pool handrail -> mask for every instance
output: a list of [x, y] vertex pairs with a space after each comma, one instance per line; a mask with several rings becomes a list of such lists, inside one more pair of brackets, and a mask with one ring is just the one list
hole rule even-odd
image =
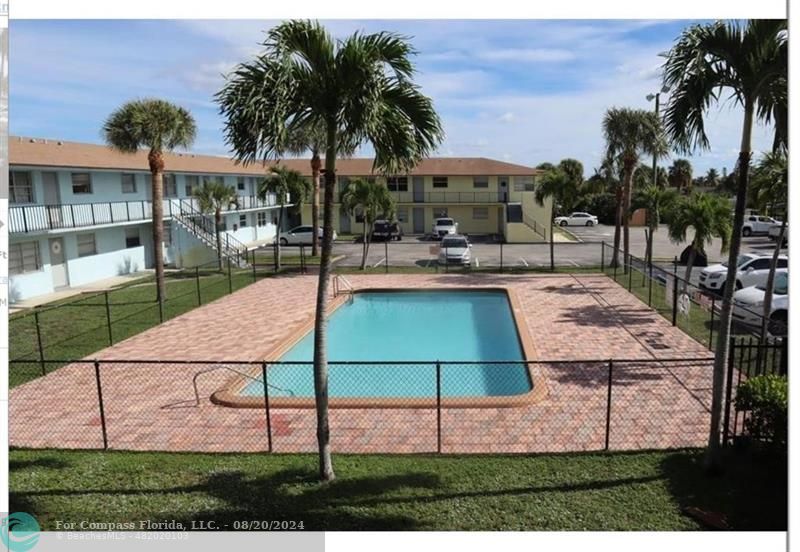
[[198, 376], [218, 370], [224, 369], [235, 373], [248, 379], [262, 383], [266, 383], [267, 387], [273, 388], [277, 390], [288, 394], [293, 397], [296, 396], [294, 392], [289, 389], [285, 389], [262, 381], [262, 379], [253, 376], [244, 372], [225, 365], [218, 365], [196, 372], [193, 377], [193, 385], [195, 394], [196, 406], [200, 406], [200, 398], [197, 383]]
[[335, 274], [333, 279], [333, 283], [334, 297], [337, 297], [342, 291], [342, 284], [345, 290], [352, 295], [355, 290], [351, 283], [343, 275]]

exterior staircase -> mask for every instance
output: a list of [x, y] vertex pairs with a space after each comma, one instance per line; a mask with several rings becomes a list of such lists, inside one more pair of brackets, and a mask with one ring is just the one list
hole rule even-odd
[[[190, 202], [180, 199], [177, 211], [172, 209], [172, 218], [200, 241], [216, 252], [217, 248], [215, 225], [213, 218], [196, 209]], [[238, 267], [243, 268], [248, 267], [247, 247], [241, 242], [225, 232], [221, 232], [220, 236], [222, 252], [222, 257], [229, 260]]]

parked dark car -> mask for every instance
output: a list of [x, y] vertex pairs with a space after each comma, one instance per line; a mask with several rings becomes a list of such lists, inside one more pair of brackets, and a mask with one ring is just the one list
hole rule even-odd
[[401, 241], [403, 234], [402, 228], [398, 222], [392, 222], [385, 220], [378, 220], [373, 224], [372, 241], [393, 240]]

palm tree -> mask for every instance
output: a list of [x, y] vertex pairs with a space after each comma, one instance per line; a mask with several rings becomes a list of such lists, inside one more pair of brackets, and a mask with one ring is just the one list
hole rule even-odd
[[668, 231], [670, 240], [677, 244], [685, 242], [690, 228], [694, 233], [687, 262], [683, 292], [687, 291], [696, 254], [705, 251], [705, 245], [712, 243], [713, 237], [721, 238], [721, 252], [725, 252], [728, 248], [731, 235], [731, 213], [728, 201], [718, 196], [697, 192], [687, 197], [683, 197], [674, 205], [668, 225]]
[[781, 247], [784, 240], [787, 225], [788, 211], [787, 207], [788, 199], [788, 160], [785, 152], [780, 150], [765, 154], [753, 170], [753, 186], [756, 192], [756, 201], [760, 208], [772, 205], [773, 210], [779, 206], [783, 210], [780, 230], [771, 262], [764, 297], [761, 335], [766, 336], [767, 324], [771, 314], [775, 275]]
[[[279, 235], [282, 228], [286, 201], [289, 197], [295, 211], [300, 211], [307, 196], [312, 193], [313, 187], [298, 171], [289, 169], [283, 166], [272, 166], [269, 171], [268, 176], [259, 183], [257, 195], [265, 201], [268, 194], [275, 194], [279, 205], [278, 222], [275, 240], [275, 266], [277, 270], [281, 270], [281, 246], [285, 239], [280, 239]], [[318, 233], [312, 236], [312, 243], [318, 241]]]
[[373, 171], [385, 174], [401, 174], [409, 171], [434, 150], [443, 138], [441, 123], [430, 99], [422, 94], [413, 81], [415, 69], [410, 57], [416, 53], [405, 38], [386, 32], [371, 34], [356, 33], [338, 42], [316, 21], [287, 21], [270, 30], [263, 45], [264, 51], [252, 62], [240, 64], [228, 78], [227, 85], [215, 96], [225, 117], [225, 136], [237, 160], [246, 163], [273, 158], [287, 147], [288, 137], [298, 129], [319, 126], [325, 130], [323, 233], [315, 316], [314, 375], [320, 478], [331, 481], [335, 477], [331, 460], [328, 418], [328, 369], [326, 343], [327, 318], [326, 309], [330, 276], [333, 226], [333, 206], [337, 155], [347, 155], [363, 144], [370, 142], [375, 153]]
[[[780, 124], [788, 105], [787, 79], [788, 67], [788, 47], [787, 24], [786, 20], [751, 20], [747, 22], [719, 22], [692, 26], [684, 30], [666, 56], [664, 67], [664, 82], [672, 91], [664, 116], [666, 131], [676, 149], [688, 153], [698, 148], [707, 149], [710, 145], [705, 129], [705, 113], [723, 95], [744, 109], [740, 151], [737, 164], [738, 178], [733, 227], [728, 264], [734, 266], [739, 255], [751, 156], [752, 129], [754, 120], [769, 122], [777, 117]], [[736, 271], [729, 269], [723, 295], [714, 365], [710, 432], [705, 466], [712, 471], [720, 468], [721, 444], [720, 440], [726, 365], [728, 361], [732, 305]], [[786, 139], [785, 133], [776, 132], [776, 146]]]
[[614, 236], [612, 256], [609, 267], [615, 267], [619, 266], [619, 252], [621, 233], [623, 196], [622, 183], [619, 177], [620, 170], [619, 163], [613, 158], [606, 157], [602, 163], [599, 169], [595, 169], [595, 176], [604, 183], [606, 190], [614, 194], [615, 211], [614, 216], [615, 231]]
[[350, 181], [341, 194], [341, 204], [344, 209], [354, 216], [359, 212], [363, 218], [362, 258], [361, 269], [365, 270], [370, 240], [370, 230], [374, 222], [380, 217], [392, 218], [394, 211], [394, 200], [387, 187], [365, 179], [357, 178]]
[[219, 269], [222, 270], [223, 266], [223, 259], [221, 235], [222, 223], [222, 210], [231, 206], [238, 206], [238, 196], [234, 188], [226, 185], [220, 180], [215, 180], [211, 181], [204, 181], [201, 187], [193, 191], [192, 195], [198, 200], [199, 206], [199, 210], [203, 213], [213, 213], [215, 222], [215, 235], [216, 239]]
[[688, 191], [691, 186], [693, 170], [690, 162], [685, 159], [676, 159], [670, 167], [668, 176], [670, 185], [678, 189], [678, 191]]
[[189, 111], [166, 101], [157, 99], [142, 99], [125, 103], [107, 118], [102, 129], [106, 143], [112, 148], [125, 153], [137, 153], [140, 148], [148, 149], [148, 162], [151, 173], [154, 258], [156, 277], [157, 300], [162, 306], [166, 296], [163, 253], [163, 175], [165, 167], [164, 154], [177, 148], [189, 148], [195, 139], [197, 125]]
[[673, 190], [650, 184], [639, 191], [632, 201], [634, 208], [642, 208], [646, 210], [647, 214], [646, 220], [648, 228], [648, 232], [646, 248], [645, 259], [648, 265], [652, 264], [653, 237], [661, 221], [661, 215], [675, 204], [677, 197], [677, 193]]
[[[646, 164], [640, 164], [636, 171], [635, 170], [633, 189], [643, 189], [654, 184], [652, 167]], [[667, 170], [663, 167], [659, 166], [657, 168], [657, 173], [656, 185], [663, 188], [667, 186], [669, 182]]]
[[[319, 197], [322, 162], [319, 154], [325, 147], [326, 138], [324, 129], [321, 125], [295, 128], [288, 137], [287, 144], [287, 152], [298, 155], [307, 151], [311, 153], [310, 165], [311, 169], [313, 189], [312, 194], [312, 235], [319, 236]], [[318, 256], [318, 240], [312, 240], [312, 256]]]
[[[629, 259], [629, 225], [633, 179], [641, 155], [652, 157], [663, 157], [667, 152], [667, 146], [664, 139], [660, 118], [654, 113], [649, 111], [624, 108], [611, 108], [606, 112], [603, 122], [603, 130], [606, 143], [606, 158], [620, 159], [623, 176], [622, 195], [623, 251], [624, 259]], [[628, 267], [626, 262], [623, 272], [627, 273]]]
[[720, 176], [715, 168], [709, 168], [705, 176], [705, 181], [704, 183], [706, 187], [710, 187], [715, 188], [720, 184]]
[[562, 159], [557, 166], [552, 166], [543, 174], [535, 191], [535, 199], [539, 205], [543, 205], [545, 198], [549, 197], [553, 198], [556, 209], [559, 214], [567, 214], [574, 209], [584, 191], [583, 164], [575, 159]]

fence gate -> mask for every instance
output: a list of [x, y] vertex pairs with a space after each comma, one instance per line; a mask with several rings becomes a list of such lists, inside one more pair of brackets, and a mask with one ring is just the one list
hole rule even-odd
[[726, 446], [737, 436], [743, 434], [743, 428], [748, 412], [738, 411], [735, 407], [735, 396], [737, 387], [749, 378], [760, 375], [783, 375], [788, 376], [788, 338], [768, 338], [763, 341], [756, 337], [732, 337], [730, 341], [730, 348], [727, 371], [724, 418], [723, 425], [723, 442]]

